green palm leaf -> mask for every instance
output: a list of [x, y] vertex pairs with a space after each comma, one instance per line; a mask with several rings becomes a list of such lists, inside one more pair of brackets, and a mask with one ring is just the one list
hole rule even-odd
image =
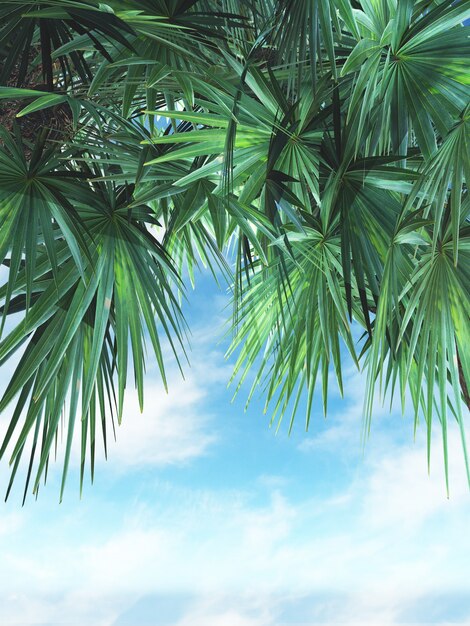
[[[64, 435], [63, 495], [75, 436], [81, 437], [81, 484], [88, 461], [93, 478], [99, 431], [106, 451], [109, 428], [123, 419], [124, 398], [132, 373], [142, 409], [146, 346], [150, 344], [164, 384], [167, 352], [178, 362], [185, 355], [187, 327], [180, 309], [187, 282], [196, 285], [196, 269], [200, 263], [233, 286], [232, 354], [237, 354], [233, 377], [238, 389], [254, 369], [249, 398], [260, 388], [274, 422], [289, 414], [289, 431], [304, 398], [308, 428], [318, 392], [326, 415], [332, 372], [342, 393], [345, 354], [368, 376], [364, 404], [364, 433], [369, 432], [377, 395], [399, 397], [404, 412], [409, 392], [415, 425], [426, 424], [428, 463], [436, 419], [441, 427], [447, 476], [449, 421], [456, 420], [467, 460], [465, 424], [470, 403], [469, 125], [468, 34], [469, 2], [373, 1], [295, 2], [291, 0], [184, 0], [25, 2], [6, 0], [0, 9], [0, 259], [8, 275], [0, 288], [0, 366], [23, 351], [0, 402], [0, 410], [15, 405], [0, 452], [13, 465], [7, 495], [26, 456], [26, 490], [37, 491], [62, 428]], [[359, 326], [363, 333], [359, 343], [354, 341]]]

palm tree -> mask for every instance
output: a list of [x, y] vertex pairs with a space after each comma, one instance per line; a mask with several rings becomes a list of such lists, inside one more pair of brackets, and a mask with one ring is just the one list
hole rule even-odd
[[[81, 485], [88, 458], [93, 479], [96, 440], [101, 430], [105, 450], [110, 421], [121, 421], [129, 363], [133, 369], [140, 405], [144, 399], [144, 344], [151, 344], [165, 383], [161, 337], [168, 341], [178, 362], [185, 357], [186, 325], [180, 309], [184, 275], [192, 278], [195, 265], [201, 261], [231, 282], [234, 304], [232, 352], [237, 353], [234, 377], [239, 387], [251, 369], [256, 369], [250, 395], [261, 386], [274, 421], [289, 411], [291, 428], [300, 398], [306, 398], [308, 428], [317, 381], [327, 413], [328, 373], [332, 370], [342, 391], [342, 366], [346, 351], [367, 376], [363, 429], [368, 433], [376, 393], [404, 398], [409, 391], [416, 426], [423, 417], [427, 428], [429, 462], [433, 420], [440, 420], [447, 478], [447, 420], [457, 420], [470, 479], [463, 424], [470, 404], [470, 245], [468, 40], [463, 23], [470, 15], [470, 2], [414, 0], [140, 0], [2, 0], [0, 11], [0, 257], [7, 277], [0, 289], [1, 310], [0, 364], [4, 364], [22, 347], [22, 355], [0, 402], [0, 411], [15, 404], [0, 453], [8, 452], [12, 470], [7, 498], [25, 450], [29, 457], [25, 490], [37, 492], [63, 419], [66, 427], [62, 495], [77, 421], [81, 429]], [[358, 326], [364, 331], [358, 343], [352, 336]]]

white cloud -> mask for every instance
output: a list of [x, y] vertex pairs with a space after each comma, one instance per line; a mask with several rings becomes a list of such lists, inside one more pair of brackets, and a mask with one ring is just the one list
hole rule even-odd
[[273, 624], [275, 613], [272, 609], [272, 598], [265, 596], [261, 598], [257, 597], [210, 596], [201, 596], [184, 617], [176, 622], [173, 626], [268, 626]]
[[148, 465], [159, 466], [185, 463], [208, 453], [209, 448], [215, 444], [219, 437], [214, 420], [214, 407], [208, 407], [209, 402], [226, 384], [230, 375], [230, 366], [225, 362], [222, 351], [211, 346], [214, 342], [214, 328], [218, 326], [216, 314], [210, 323], [197, 327], [192, 334], [190, 358], [191, 365], [184, 368], [185, 379], [181, 378], [181, 373], [173, 367], [168, 369], [168, 394], [164, 390], [155, 367], [148, 375], [145, 387], [144, 410], [141, 415], [138, 405], [137, 393], [133, 388], [127, 389], [122, 424], [116, 430], [116, 443], [112, 442], [109, 447], [108, 462], [110, 471]]
[[125, 403], [123, 423], [117, 429], [117, 441], [110, 444], [108, 458], [109, 469], [115, 471], [119, 468], [138, 467], [149, 465], [157, 466], [182, 463], [203, 455], [217, 439], [214, 428], [211, 424], [212, 416], [204, 406], [208, 389], [198, 385], [198, 380], [173, 380], [168, 395], [156, 384], [147, 385], [145, 392], [145, 404], [143, 414], [138, 409], [137, 395], [133, 390], [128, 393]]
[[[214, 328], [219, 325], [215, 313], [209, 324], [202, 325], [196, 328], [192, 336], [191, 366], [184, 367], [185, 379], [181, 376], [180, 371], [173, 365], [169, 353], [167, 373], [169, 392], [165, 393], [160, 375], [154, 364], [147, 373], [144, 394], [144, 411], [140, 413], [136, 389], [130, 383], [126, 391], [122, 425], [116, 427], [116, 442], [112, 435], [111, 423], [108, 419], [108, 460], [105, 464], [100, 428], [97, 433], [96, 452], [97, 471], [125, 472], [130, 468], [140, 468], [146, 466], [182, 465], [207, 454], [219, 437], [214, 420], [213, 408], [208, 408], [208, 400], [227, 384], [230, 374], [230, 367], [224, 360], [223, 353], [217, 347], [210, 349], [210, 341], [214, 344]], [[81, 453], [80, 433], [81, 425], [77, 418], [71, 458], [71, 473], [79, 467]], [[63, 470], [61, 466], [65, 449], [66, 428], [59, 438], [58, 463], [51, 463], [49, 482]], [[16, 355], [2, 367], [1, 392], [11, 377], [21, 354]], [[14, 407], [14, 402], [0, 416], [0, 442], [6, 432]], [[8, 468], [5, 461], [11, 453], [16, 442], [14, 435], [1, 466], [4, 478], [1, 483], [6, 485]], [[31, 446], [32, 432], [25, 448]], [[21, 470], [17, 482], [23, 481]], [[28, 458], [21, 467], [24, 471]]]
[[[340, 592], [353, 591], [359, 606], [361, 589], [373, 590], [373, 601], [365, 597], [361, 611], [376, 603], [378, 612], [393, 611], [394, 604], [415, 589], [418, 580], [420, 594], [437, 588], [450, 590], [469, 584], [463, 573], [465, 565], [463, 556], [470, 548], [470, 540], [465, 525], [470, 509], [457, 435], [450, 431], [451, 499], [446, 500], [443, 479], [442, 457], [436, 453], [432, 477], [427, 477], [423, 443], [396, 445], [391, 439], [371, 448], [373, 452], [356, 470], [356, 479], [347, 487], [319, 500], [306, 496], [295, 504], [289, 497], [289, 485], [259, 477], [255, 488], [270, 497], [262, 506], [253, 493], [186, 489], [159, 485], [144, 507], [129, 509], [120, 527], [115, 527], [103, 543], [102, 532], [95, 538], [87, 537], [68, 545], [64, 537], [52, 548], [48, 559], [36, 548], [29, 557], [18, 559], [7, 544], [2, 556], [11, 568], [13, 580], [25, 575], [26, 570], [37, 574], [34, 589], [62, 588], [70, 591], [72, 580], [86, 581], [83, 592], [101, 595], [149, 593], [158, 589], [200, 591], [242, 590], [247, 582], [265, 594], [275, 589], [283, 593], [336, 590]], [[163, 499], [166, 508], [157, 513], [150, 503], [154, 497]], [[58, 575], [74, 563], [70, 579]], [[138, 450], [138, 445], [127, 439], [133, 449]], [[5, 534], [13, 534], [12, 525]]]
[[5, 513], [0, 516], [0, 538], [3, 536], [8, 536], [13, 533], [17, 532], [21, 529], [23, 522], [23, 517], [19, 511], [9, 513]]
[[450, 487], [450, 499], [445, 499], [445, 471], [439, 431], [433, 432], [433, 442], [431, 466], [431, 475], [427, 474], [426, 452], [426, 444], [424, 432], [420, 432], [415, 444], [404, 446], [396, 455], [394, 448], [387, 452], [382, 446], [378, 446], [371, 457], [369, 465], [372, 471], [368, 483], [368, 489], [364, 499], [363, 509], [369, 525], [374, 527], [397, 526], [411, 529], [421, 526], [429, 518], [441, 511], [451, 515], [460, 509], [469, 506], [469, 489], [467, 481], [460, 437], [456, 427], [450, 426], [448, 444]]
[[[358, 455], [364, 379], [351, 374], [347, 382], [348, 405], [345, 411], [328, 420], [324, 432], [300, 448], [325, 451], [335, 459], [351, 450], [346, 480], [327, 495], [313, 497], [309, 486], [323, 478], [315, 473], [313, 453], [311, 474], [295, 475], [303, 489], [291, 495], [292, 479], [253, 473], [253, 484], [239, 489], [208, 488], [203, 481], [195, 487], [188, 471], [186, 488], [168, 480], [133, 488], [114, 502], [102, 488], [88, 506], [66, 504], [65, 515], [46, 501], [43, 518], [31, 507], [20, 517], [5, 518], [0, 524], [0, 552], [2, 556], [0, 622], [6, 624], [84, 623], [94, 626], [109, 626], [146, 594], [188, 592], [197, 596], [192, 608], [170, 626], [280, 626], [282, 620], [329, 623], [389, 625], [401, 623], [406, 606], [436, 594], [457, 591], [470, 594], [468, 570], [470, 504], [457, 433], [450, 427], [451, 499], [446, 500], [441, 451], [435, 438], [431, 479], [427, 476], [423, 430], [415, 446], [381, 425], [384, 412], [376, 412], [375, 433], [363, 461]], [[212, 414], [205, 409], [215, 386], [226, 382], [228, 372], [219, 352], [207, 350], [206, 342], [214, 336], [204, 328], [195, 333], [193, 367], [184, 383], [172, 372], [168, 397], [155, 382], [147, 385], [145, 414], [138, 414], [135, 394], [130, 394], [117, 444], [110, 446], [110, 470], [134, 468], [137, 483], [141, 479], [138, 469], [185, 463], [207, 454], [220, 440]], [[223, 456], [205, 471], [225, 471]], [[410, 428], [397, 419], [397, 429]]]
[[[290, 499], [288, 486], [265, 484], [266, 503], [261, 504], [253, 492], [197, 490], [169, 484], [156, 487], [144, 504], [128, 510], [118, 526], [112, 525], [107, 538], [103, 539], [103, 527], [96, 536], [74, 537], [73, 543], [60, 533], [55, 544], [29, 547], [21, 561], [8, 543], [2, 546], [2, 558], [8, 569], [1, 578], [4, 597], [0, 610], [0, 621], [7, 623], [19, 601], [14, 599], [14, 581], [26, 580], [32, 594], [24, 599], [24, 624], [58, 621], [78, 606], [76, 623], [110, 625], [139, 598], [152, 593], [190, 592], [197, 595], [199, 601], [174, 625], [281, 626], [276, 616], [295, 615], [305, 595], [316, 594], [304, 623], [314, 624], [317, 619], [331, 623], [389, 625], [400, 623], [404, 608], [427, 594], [457, 590], [470, 591], [465, 573], [470, 540], [466, 526], [469, 510], [468, 498], [460, 481], [450, 502], [446, 499], [441, 480], [428, 479], [419, 456], [407, 446], [392, 445], [364, 463], [357, 483], [322, 500], [306, 497], [295, 503]], [[245, 597], [247, 588], [260, 600], [258, 606]], [[151, 505], [155, 497], [162, 499], [162, 506]], [[47, 597], [52, 588], [61, 597]], [[256, 488], [263, 489], [262, 478]]]

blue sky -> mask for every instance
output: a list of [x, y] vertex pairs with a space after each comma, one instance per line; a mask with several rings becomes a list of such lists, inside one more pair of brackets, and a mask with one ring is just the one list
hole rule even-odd
[[[78, 454], [75, 450], [64, 501], [58, 504], [62, 456], [51, 468], [47, 484], [36, 501], [30, 497], [21, 509], [22, 484], [18, 482], [0, 515], [0, 624], [83, 624], [105, 626], [151, 625], [158, 626], [276, 626], [284, 624], [470, 624], [470, 532], [470, 496], [465, 480], [458, 432], [451, 428], [451, 498], [446, 497], [440, 440], [437, 428], [433, 442], [431, 477], [427, 475], [424, 428], [413, 443], [413, 417], [376, 408], [371, 437], [363, 454], [360, 437], [364, 378], [346, 362], [346, 399], [333, 394], [326, 422], [318, 408], [306, 434], [301, 410], [290, 438], [284, 423], [276, 434], [262, 410], [263, 400], [256, 396], [246, 413], [243, 409], [248, 387], [231, 404], [232, 390], [226, 387], [233, 364], [224, 360], [223, 324], [228, 297], [214, 286], [209, 276], [201, 276], [186, 312], [193, 332], [191, 364], [184, 382], [170, 364], [170, 394], [163, 393], [154, 364], [149, 363], [144, 414], [139, 414], [135, 393], [129, 392], [124, 420], [110, 449], [107, 463], [100, 454], [94, 486], [86, 484], [81, 501], [78, 492]], [[6, 461], [0, 465], [0, 490], [4, 492], [10, 475]], [[8, 416], [0, 417], [0, 436], [4, 433]], [[2, 370], [2, 386], [8, 381], [9, 365]]]

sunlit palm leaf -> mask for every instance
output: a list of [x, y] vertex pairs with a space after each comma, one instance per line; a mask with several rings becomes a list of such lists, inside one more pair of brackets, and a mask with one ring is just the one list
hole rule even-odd
[[[144, 397], [145, 345], [150, 343], [165, 384], [164, 341], [175, 355], [184, 354], [185, 326], [180, 309], [186, 275], [194, 286], [197, 265], [207, 265], [219, 281], [221, 272], [232, 285], [234, 307], [232, 352], [237, 354], [234, 377], [238, 388], [254, 369], [250, 398], [260, 387], [274, 421], [290, 412], [290, 427], [304, 396], [308, 427], [319, 386], [326, 414], [331, 372], [341, 392], [345, 351], [367, 374], [364, 432], [368, 433], [378, 393], [400, 398], [404, 411], [409, 391], [417, 426], [425, 420], [430, 458], [433, 421], [440, 420], [446, 468], [448, 419], [456, 419], [467, 458], [464, 425], [470, 404], [469, 133], [468, 29], [462, 26], [470, 13], [470, 2], [379, 1], [294, 2], [290, 0], [184, 0], [25, 2], [6, 0], [0, 10], [0, 259], [9, 275], [0, 289], [2, 324], [0, 363], [4, 364], [20, 349], [24, 351], [0, 403], [0, 410], [16, 402], [0, 454], [10, 456], [13, 480], [27, 453], [26, 486], [36, 492], [62, 427], [65, 441], [63, 492], [77, 426], [81, 431], [81, 482], [88, 456], [93, 477], [97, 431], [101, 431], [105, 447], [111, 423], [122, 418], [131, 362], [140, 406]], [[353, 343], [357, 325], [364, 330], [358, 346]]]

